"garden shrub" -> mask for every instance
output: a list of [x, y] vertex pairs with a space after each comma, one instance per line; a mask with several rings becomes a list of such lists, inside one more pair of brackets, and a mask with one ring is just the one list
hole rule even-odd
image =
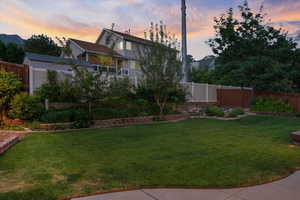
[[127, 78], [123, 78], [119, 79], [115, 78], [114, 80], [110, 82], [109, 87], [109, 98], [127, 99], [131, 96], [133, 95], [134, 87], [131, 83], [129, 79]]
[[2, 125], [1, 127], [0, 125], [0, 130], [9, 130], [18, 131], [22, 131], [25, 129], [23, 127], [14, 125], [9, 125], [11, 126], [6, 125]]
[[30, 121], [32, 122], [27, 122], [25, 123], [25, 127], [30, 128], [32, 130], [40, 130], [41, 128], [41, 123], [37, 121]]
[[57, 72], [53, 71], [48, 71], [48, 77], [47, 83], [44, 84], [34, 93], [38, 96], [43, 100], [47, 99], [51, 102], [76, 102], [80, 101], [80, 92], [79, 88], [75, 86], [70, 78], [67, 78], [63, 81], [58, 81], [57, 76]]
[[276, 100], [269, 97], [257, 97], [259, 98], [255, 98], [251, 103], [251, 109], [252, 111], [265, 112], [284, 113], [292, 113], [293, 111], [293, 107], [287, 101], [281, 100]]
[[41, 115], [43, 112], [43, 106], [40, 102], [39, 98], [35, 96], [31, 96], [26, 93], [21, 93], [14, 96], [10, 103], [10, 111], [9, 109], [8, 116], [12, 119], [17, 119], [28, 120], [39, 119]]
[[74, 109], [56, 110], [51, 110], [42, 115], [41, 120], [42, 122], [51, 123], [62, 123], [79, 121], [84, 119], [87, 118], [88, 114], [86, 111], [78, 109], [76, 109], [72, 108]]
[[2, 120], [6, 115], [8, 113], [6, 113], [9, 108], [9, 104], [11, 100], [20, 90], [22, 86], [22, 84], [18, 79], [16, 75], [16, 74], [9, 72], [3, 71], [5, 70], [0, 69], [0, 125]]
[[[184, 88], [178, 88], [169, 91], [167, 103], [178, 103], [185, 102], [186, 100], [186, 92]], [[136, 92], [133, 99], [143, 99], [149, 102], [154, 103], [155, 103], [153, 90], [141, 86], [136, 89]]]
[[231, 117], [237, 117], [237, 116], [245, 114], [245, 111], [241, 108], [235, 108], [230, 112], [229, 112], [228, 116]]
[[206, 108], [205, 113], [207, 116], [214, 116], [223, 117], [225, 114], [224, 110], [216, 106], [210, 106]]

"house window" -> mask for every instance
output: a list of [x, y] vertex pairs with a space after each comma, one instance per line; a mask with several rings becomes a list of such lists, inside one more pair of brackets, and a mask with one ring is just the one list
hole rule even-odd
[[123, 50], [124, 48], [124, 44], [122, 40], [121, 42], [119, 42], [118, 48], [119, 50]]
[[132, 43], [128, 41], [126, 41], [126, 49], [128, 50], [132, 50]]
[[138, 69], [139, 67], [139, 63], [136, 61], [133, 60], [129, 61], [130, 70], [131, 69]]

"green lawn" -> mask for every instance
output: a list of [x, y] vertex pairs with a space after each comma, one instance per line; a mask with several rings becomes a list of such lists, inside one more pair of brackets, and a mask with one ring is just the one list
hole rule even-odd
[[125, 128], [101, 129], [54, 133], [43, 133], [27, 136], [25, 140], [0, 157], [0, 200], [50, 200], [65, 197], [71, 195], [85, 194], [96, 191], [137, 186], [188, 186], [211, 187], [228, 187], [259, 183], [277, 178], [283, 175], [287, 175], [291, 169], [300, 166], [300, 148], [292, 145], [287, 133], [293, 131], [300, 130], [300, 119], [294, 118], [263, 116], [252, 116], [236, 121], [222, 121], [210, 119], [194, 119], [176, 123], [133, 126]]

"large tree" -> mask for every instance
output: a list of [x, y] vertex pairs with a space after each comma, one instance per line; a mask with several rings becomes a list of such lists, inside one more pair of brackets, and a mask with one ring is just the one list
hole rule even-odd
[[24, 50], [20, 47], [15, 44], [11, 43], [7, 44], [7, 45], [0, 41], [0, 60], [8, 62], [16, 63], [21, 64], [23, 63], [24, 55]]
[[60, 56], [61, 52], [61, 48], [54, 42], [54, 40], [46, 35], [33, 35], [32, 37], [25, 42], [24, 48], [26, 52], [36, 53], [40, 54], [44, 54], [52, 56]]
[[291, 91], [293, 87], [293, 81], [290, 76], [290, 72], [294, 66], [292, 62], [295, 56], [296, 44], [293, 40], [287, 37], [287, 33], [281, 29], [277, 29], [269, 25], [265, 21], [265, 16], [262, 6], [259, 12], [254, 13], [248, 5], [246, 0], [244, 4], [239, 6], [239, 16], [235, 15], [232, 8], [226, 13], [215, 19], [216, 37], [208, 41], [214, 53], [218, 55], [216, 72], [221, 84], [226, 84], [253, 87], [258, 90]]

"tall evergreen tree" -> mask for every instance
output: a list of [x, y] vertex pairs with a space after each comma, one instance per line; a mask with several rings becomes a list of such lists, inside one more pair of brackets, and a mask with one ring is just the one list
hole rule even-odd
[[16, 63], [21, 64], [23, 63], [24, 55], [24, 50], [20, 47], [15, 44], [11, 43], [7, 44], [7, 45], [0, 41], [0, 60], [8, 62]]
[[290, 72], [294, 66], [292, 62], [294, 58], [296, 47], [296, 43], [291, 39], [287, 37], [287, 33], [281, 29], [277, 29], [269, 25], [265, 21], [265, 14], [263, 14], [263, 6], [258, 13], [253, 13], [246, 0], [244, 4], [239, 6], [239, 16], [235, 17], [234, 13], [232, 8], [226, 13], [215, 19], [215, 23], [216, 37], [208, 42], [212, 48], [213, 52], [218, 55], [216, 72], [221, 84], [226, 84], [253, 87], [258, 90], [288, 91], [292, 91], [293, 87], [293, 81], [290, 76]]
[[29, 52], [33, 53], [44, 54], [52, 56], [60, 56], [61, 52], [61, 48], [54, 42], [54, 40], [46, 35], [33, 35], [31, 38], [26, 41], [24, 46], [25, 52]]

